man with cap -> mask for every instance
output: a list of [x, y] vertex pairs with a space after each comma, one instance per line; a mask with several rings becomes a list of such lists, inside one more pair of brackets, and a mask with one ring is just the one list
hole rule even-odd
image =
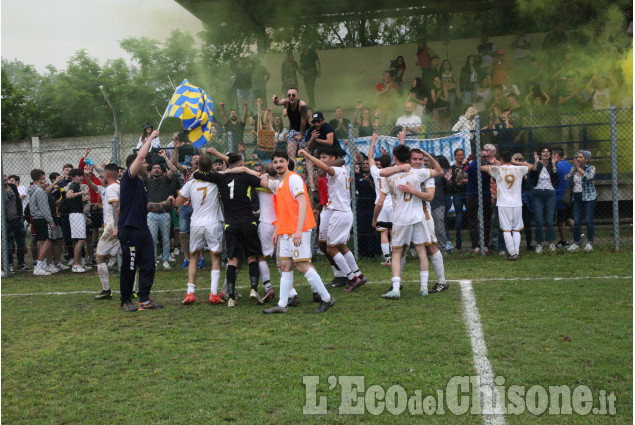
[[307, 151], [312, 152], [317, 155], [317, 151], [319, 148], [332, 147], [337, 155], [341, 157], [344, 152], [335, 134], [335, 130], [331, 124], [325, 122], [324, 116], [322, 112], [316, 111], [312, 116], [312, 124], [307, 133]]

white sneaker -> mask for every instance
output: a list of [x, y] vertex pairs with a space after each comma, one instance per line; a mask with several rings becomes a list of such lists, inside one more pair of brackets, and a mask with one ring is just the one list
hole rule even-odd
[[162, 263], [164, 269], [166, 270], [170, 270], [171, 268], [168, 261], [163, 261], [163, 265]]
[[170, 263], [176, 262], [176, 260], [173, 253], [172, 252], [169, 256], [168, 262], [172, 262]]
[[584, 248], [584, 251], [592, 251], [593, 249], [592, 243], [591, 242], [587, 242], [587, 243]]
[[81, 267], [85, 270], [83, 271], [86, 271], [93, 269], [91, 268], [93, 267], [89, 264], [86, 264]]
[[570, 245], [567, 249], [567, 251], [571, 252], [575, 252], [578, 251], [579, 247], [579, 245], [574, 243], [575, 244]]
[[543, 253], [542, 252], [542, 245], [536, 245], [534, 252], [537, 254]]
[[74, 259], [71, 258], [68, 262], [67, 265], [68, 267], [72, 267], [74, 264]]
[[56, 268], [53, 264], [51, 264], [47, 266], [46, 271], [47, 271], [52, 274], [58, 273], [60, 270]]
[[507, 254], [505, 251], [501, 250], [500, 252], [499, 250], [499, 255], [502, 256], [506, 256]]
[[64, 264], [60, 262], [60, 263], [55, 264], [55, 267], [61, 271], [64, 270], [68, 270], [71, 268]]
[[556, 251], [556, 247], [554, 243], [550, 243], [552, 244], [549, 244], [549, 248], [551, 252], [555, 252]]
[[46, 268], [40, 267], [35, 267], [33, 271], [33, 274], [36, 276], [49, 276], [52, 274], [45, 269]]
[[173, 256], [179, 255], [180, 252], [178, 247], [175, 247], [172, 254], [175, 255]]
[[73, 273], [83, 273], [87, 270], [85, 268], [80, 265], [73, 265], [72, 270]]

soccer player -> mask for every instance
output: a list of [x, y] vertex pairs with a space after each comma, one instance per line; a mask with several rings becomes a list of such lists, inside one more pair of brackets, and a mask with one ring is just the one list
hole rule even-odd
[[[215, 183], [191, 179], [180, 189], [176, 202], [177, 208], [189, 200], [193, 210], [190, 220], [190, 229], [189, 246], [183, 249], [189, 249], [187, 295], [181, 304], [190, 304], [196, 301], [194, 296], [198, 262], [205, 246], [209, 249], [212, 264], [211, 271], [211, 285], [209, 302], [213, 304], [223, 304], [222, 294], [218, 295], [218, 286], [221, 272], [220, 267], [220, 255], [222, 251], [223, 227], [222, 222], [224, 221], [219, 199], [218, 188]], [[199, 156], [198, 170], [205, 173], [210, 172], [212, 165], [212, 159], [206, 156]]]
[[[162, 210], [173, 203], [173, 197], [169, 196], [164, 202], [150, 203], [143, 179], [147, 174], [147, 164], [146, 159], [153, 140], [158, 137], [160, 131], [154, 130], [145, 140], [138, 153], [130, 155], [126, 158], [127, 169], [121, 177], [120, 186], [120, 214], [117, 224], [122, 253], [122, 265], [120, 273], [121, 307], [128, 312], [160, 308], [164, 305], [157, 304], [150, 300], [150, 292], [153, 282], [156, 268], [154, 254], [153, 239], [147, 223], [147, 210], [157, 212]], [[139, 270], [139, 306], [135, 305], [131, 300], [137, 267]]]
[[120, 212], [120, 207], [119, 203], [120, 195], [120, 185], [117, 180], [119, 171], [117, 165], [111, 163], [104, 166], [104, 175], [102, 179], [102, 185], [96, 185], [92, 179], [92, 171], [85, 172], [85, 180], [88, 186], [100, 196], [103, 203], [103, 210], [104, 230], [97, 244], [96, 253], [97, 270], [102, 286], [102, 291], [94, 299], [112, 299], [112, 293], [110, 288], [108, 267], [106, 261], [108, 256], [115, 258], [121, 254], [121, 248], [118, 236], [118, 229], [117, 225]]
[[227, 156], [220, 154], [215, 148], [208, 148], [207, 153], [220, 157], [226, 161], [229, 169], [243, 167], [230, 173], [222, 174], [215, 172], [207, 173], [199, 171], [193, 174], [195, 179], [217, 184], [223, 204], [225, 215], [225, 234], [228, 258], [227, 277], [228, 307], [234, 307], [236, 303], [235, 285], [240, 256], [243, 252], [248, 261], [251, 286], [250, 298], [259, 304], [263, 303], [257, 292], [259, 273], [258, 257], [262, 255], [262, 249], [252, 211], [250, 197], [251, 191], [261, 186], [261, 180], [254, 175], [245, 173], [244, 162], [242, 155], [234, 153]]
[[389, 299], [398, 300], [400, 296], [402, 265], [401, 259], [403, 251], [413, 242], [419, 261], [421, 288], [420, 296], [427, 295], [428, 263], [425, 246], [431, 243], [429, 232], [423, 221], [423, 208], [421, 199], [409, 193], [403, 192], [398, 189], [400, 185], [405, 186], [409, 184], [414, 187], [418, 187], [426, 180], [441, 174], [439, 171], [426, 169], [413, 169], [409, 163], [410, 149], [402, 143], [393, 149], [393, 155], [396, 166], [380, 170], [380, 176], [386, 177], [386, 191], [382, 190], [380, 198], [375, 207], [372, 225], [377, 226], [377, 218], [383, 206], [387, 193], [392, 194], [393, 206], [393, 231], [392, 272], [392, 289], [381, 297]]
[[[260, 276], [264, 286], [265, 294], [262, 299], [263, 304], [269, 301], [275, 296], [270, 280], [270, 271], [266, 259], [272, 257], [275, 250], [275, 247], [272, 241], [275, 231], [276, 218], [273, 193], [267, 188], [258, 187], [257, 193], [259, 204], [258, 217], [259, 215], [258, 230], [258, 234], [262, 248], [262, 255], [258, 259], [258, 263]], [[265, 168], [273, 174], [274, 170], [268, 163]], [[296, 302], [295, 298], [292, 302]]]
[[[417, 189], [416, 187], [407, 185], [402, 187], [397, 188], [406, 193], [410, 193], [421, 199], [423, 208], [424, 216], [423, 220], [429, 234], [431, 243], [426, 245], [426, 250], [431, 262], [437, 278], [437, 284], [428, 292], [437, 293], [446, 290], [449, 286], [445, 279], [444, 265], [443, 256], [436, 245], [437, 241], [435, 231], [434, 223], [431, 212], [430, 201], [434, 198], [435, 192], [435, 183], [434, 178], [428, 178], [421, 186], [423, 191]], [[442, 169], [436, 160], [432, 156], [417, 148], [410, 150], [410, 163], [413, 168], [418, 169], [422, 168], [424, 165], [437, 171], [443, 173]], [[421, 291], [427, 292], [427, 287]]]
[[310, 263], [312, 250], [311, 241], [311, 231], [315, 226], [315, 220], [311, 209], [306, 187], [299, 175], [289, 171], [289, 158], [287, 153], [282, 151], [274, 151], [272, 155], [272, 164], [279, 176], [280, 180], [269, 180], [267, 187], [276, 194], [276, 202], [277, 230], [274, 236], [274, 244], [280, 236], [280, 261], [281, 265], [280, 298], [278, 304], [271, 308], [262, 310], [264, 314], [279, 313], [286, 313], [289, 293], [293, 284], [293, 267], [303, 274], [313, 289], [320, 294], [321, 301], [314, 313], [324, 313], [335, 304], [335, 300], [329, 293], [316, 270]]
[[481, 171], [487, 172], [496, 180], [497, 188], [497, 203], [500, 225], [508, 252], [507, 260], [514, 261], [519, 258], [519, 250], [521, 238], [520, 232], [524, 229], [522, 217], [522, 184], [523, 176], [533, 169], [533, 165], [528, 163], [512, 160], [512, 155], [510, 151], [501, 151], [500, 157], [503, 165], [481, 165]]
[[[385, 179], [379, 175], [380, 169], [390, 167], [392, 160], [388, 154], [384, 154], [379, 157], [379, 168], [374, 158], [374, 149], [378, 136], [376, 133], [371, 136], [371, 142], [369, 150], [369, 160], [371, 178], [373, 178], [376, 194], [375, 204], [377, 204], [382, 190], [385, 186]], [[380, 232], [380, 244], [384, 260], [383, 265], [391, 266], [391, 247], [389, 238], [389, 234], [392, 235], [392, 230], [384, 227], [377, 227], [376, 230]], [[384, 204], [378, 217], [378, 222], [392, 222], [392, 216], [393, 212], [391, 195], [387, 193]]]
[[332, 211], [328, 222], [327, 239], [327, 254], [332, 257], [337, 266], [346, 276], [348, 280], [348, 285], [344, 292], [349, 292], [366, 283], [367, 279], [360, 271], [353, 254], [347, 247], [347, 243], [353, 223], [353, 215], [350, 203], [350, 184], [349, 173], [345, 166], [335, 166], [327, 165], [338, 159], [338, 151], [331, 147], [319, 147], [318, 152], [320, 159], [315, 158], [302, 148], [298, 153], [315, 164], [320, 169], [327, 174], [329, 199], [324, 209]]

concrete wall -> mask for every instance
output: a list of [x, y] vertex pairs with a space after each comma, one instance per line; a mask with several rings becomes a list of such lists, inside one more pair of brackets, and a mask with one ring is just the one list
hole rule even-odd
[[[413, 78], [420, 76], [421, 72], [416, 63], [417, 43], [400, 45], [344, 49], [322, 50], [317, 52], [320, 59], [322, 75], [316, 82], [316, 106], [327, 115], [327, 119], [333, 119], [332, 111], [338, 106], [342, 106], [348, 114], [344, 114], [351, 119], [356, 103], [360, 100], [371, 107], [374, 102], [374, 88], [382, 79], [383, 72], [388, 69], [391, 60], [403, 55], [407, 67], [403, 78], [405, 91], [408, 91]], [[442, 60], [449, 59], [457, 76], [460, 70], [465, 64], [468, 55], [476, 53], [476, 48], [480, 41], [479, 37], [470, 39], [454, 40], [447, 44], [443, 42], [430, 42], [429, 46]], [[284, 54], [270, 54], [262, 57], [261, 62], [272, 75], [267, 87], [268, 104], [274, 92], [281, 97], [286, 94], [281, 89], [280, 67], [284, 59]], [[506, 52], [506, 59], [512, 63], [514, 59], [514, 52], [511, 45], [516, 35], [490, 37], [497, 48]], [[532, 39], [532, 51], [540, 50], [546, 33], [528, 34]], [[301, 76], [297, 75], [301, 99], [306, 99], [306, 90]], [[299, 52], [294, 53], [295, 60], [299, 62]]]

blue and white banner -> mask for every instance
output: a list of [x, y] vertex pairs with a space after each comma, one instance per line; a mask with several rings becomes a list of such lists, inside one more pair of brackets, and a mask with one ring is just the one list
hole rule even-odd
[[[419, 148], [429, 153], [434, 156], [439, 155], [443, 155], [451, 162], [453, 158], [453, 153], [455, 149], [460, 148], [464, 150], [467, 158], [471, 154], [470, 141], [470, 132], [464, 131], [447, 137], [432, 139], [419, 139], [406, 137], [405, 144], [411, 148]], [[387, 136], [379, 136], [372, 154], [373, 158], [381, 156], [383, 152], [387, 152], [392, 158], [392, 151], [395, 146], [399, 144], [399, 138]], [[370, 156], [369, 153], [371, 137], [359, 137], [351, 140], [360, 152]], [[346, 160], [347, 165], [351, 162], [348, 154]], [[342, 141], [343, 149], [347, 149], [345, 145]]]

